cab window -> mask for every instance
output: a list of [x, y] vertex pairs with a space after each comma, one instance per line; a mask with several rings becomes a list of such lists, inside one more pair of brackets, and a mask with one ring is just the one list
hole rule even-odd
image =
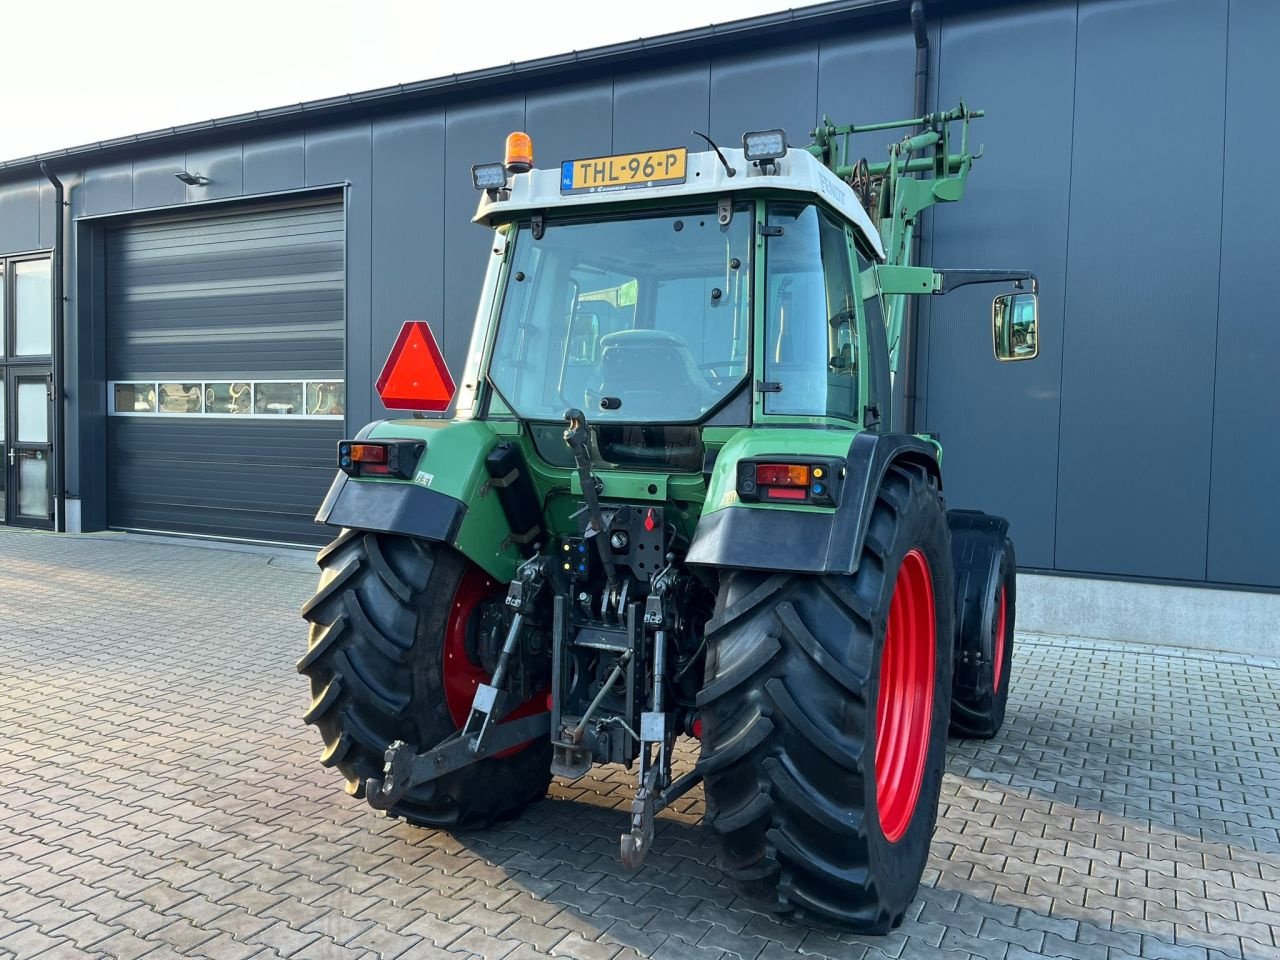
[[857, 419], [859, 346], [856, 288], [846, 227], [815, 205], [774, 203], [768, 209], [768, 226], [782, 230], [769, 236], [766, 257], [765, 378], [771, 385], [765, 395], [765, 413]]

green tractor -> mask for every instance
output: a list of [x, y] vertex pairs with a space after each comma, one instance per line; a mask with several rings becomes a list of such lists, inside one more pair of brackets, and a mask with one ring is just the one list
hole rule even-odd
[[[943, 507], [940, 443], [903, 430], [893, 380], [909, 360], [899, 348], [909, 299], [973, 283], [1006, 283], [991, 320], [999, 360], [1034, 356], [1036, 281], [1027, 271], [938, 270], [909, 263], [921, 211], [962, 197], [971, 162], [966, 128], [979, 111], [951, 110], [869, 127], [819, 125], [808, 148], [789, 148], [782, 130], [746, 133], [740, 149], [663, 149], [534, 168], [529, 137], [512, 134], [505, 163], [475, 166], [479, 222], [493, 229], [488, 269], [461, 385], [456, 391], [425, 323], [406, 324], [377, 385], [388, 407], [420, 411], [453, 407], [451, 420], [412, 416], [373, 423], [338, 446], [338, 474], [317, 518], [342, 530], [319, 555], [321, 586], [302, 612], [311, 625], [308, 651], [298, 664], [313, 692], [305, 718], [324, 737], [323, 763], [342, 772], [348, 793], [415, 825], [463, 829], [511, 818], [545, 796], [551, 777], [578, 779], [599, 763], [634, 769], [635, 796], [619, 842], [623, 863], [637, 867], [653, 843], [656, 813], [700, 783], [722, 868], [745, 896], [779, 914], [876, 933], [898, 925], [919, 884], [935, 824], [947, 733], [990, 738], [1000, 729], [1008, 693], [1015, 608], [1015, 557], [1004, 519]], [[851, 135], [914, 127], [881, 164], [849, 159]], [[676, 776], [672, 750], [681, 735], [700, 740], [699, 763]]]

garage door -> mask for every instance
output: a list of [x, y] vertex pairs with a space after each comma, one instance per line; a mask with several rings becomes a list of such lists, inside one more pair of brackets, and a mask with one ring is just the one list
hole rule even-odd
[[107, 487], [109, 525], [116, 528], [180, 533], [259, 541], [315, 544], [327, 538], [312, 518], [334, 474], [335, 443], [344, 433], [344, 221], [341, 200], [237, 209], [234, 213], [136, 222], [108, 232], [106, 245]]

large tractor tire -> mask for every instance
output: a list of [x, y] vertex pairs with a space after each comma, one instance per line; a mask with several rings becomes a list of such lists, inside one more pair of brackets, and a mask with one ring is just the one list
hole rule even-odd
[[[953, 735], [964, 738], [990, 739], [997, 735], [1004, 721], [1009, 693], [1013, 657], [1016, 604], [1016, 562], [1013, 542], [1000, 532], [1000, 539], [984, 549], [979, 541], [974, 550], [967, 550], [961, 542], [965, 535], [953, 519], [957, 589], [957, 641], [958, 659], [955, 667], [950, 728]], [[999, 519], [953, 510], [971, 525]]]
[[778, 914], [880, 934], [900, 924], [920, 882], [935, 825], [950, 708], [953, 643], [953, 582], [948, 527], [936, 483], [923, 469], [894, 465], [888, 472], [877, 498], [857, 573], [851, 577], [728, 571], [723, 574], [715, 617], [708, 625], [707, 683], [698, 698], [703, 720], [701, 761], [709, 827], [718, 840], [721, 865], [745, 897]]
[[[311, 624], [308, 649], [296, 668], [310, 679], [312, 702], [303, 719], [318, 728], [325, 745], [320, 762], [343, 773], [348, 794], [363, 798], [367, 778], [382, 776], [386, 746], [398, 739], [424, 750], [458, 730], [466, 719], [476, 684], [489, 678], [468, 653], [468, 632], [477, 630], [481, 604], [503, 593], [503, 588], [456, 551], [440, 545], [394, 535], [346, 530], [317, 556], [322, 573], [319, 589], [301, 612]], [[418, 825], [454, 827], [482, 826], [514, 816], [545, 795], [550, 778], [551, 742], [543, 738], [412, 789], [390, 812]], [[521, 716], [545, 708], [529, 701]]]

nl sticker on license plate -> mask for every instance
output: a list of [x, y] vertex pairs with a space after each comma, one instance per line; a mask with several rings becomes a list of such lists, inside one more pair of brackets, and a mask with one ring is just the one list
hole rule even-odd
[[564, 194], [595, 193], [685, 183], [687, 167], [687, 148], [680, 148], [566, 161], [562, 163], [560, 192]]

